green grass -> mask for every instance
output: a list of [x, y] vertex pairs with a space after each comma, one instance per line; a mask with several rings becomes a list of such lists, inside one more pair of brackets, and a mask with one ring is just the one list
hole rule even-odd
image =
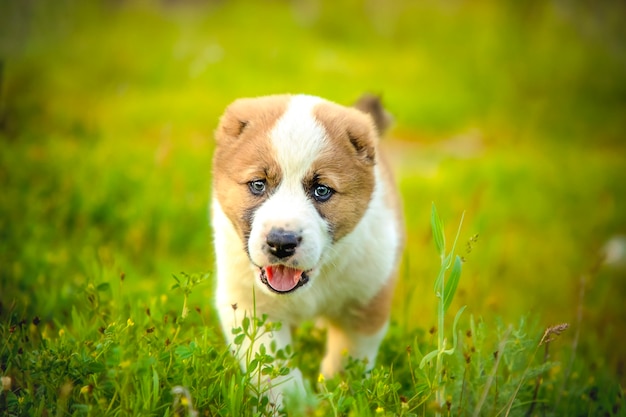
[[[306, 92], [349, 104], [364, 91], [380, 92], [397, 121], [385, 143], [405, 200], [408, 241], [395, 298], [390, 331], [380, 351], [378, 364], [367, 379], [361, 363], [353, 362], [344, 375], [327, 381], [317, 378], [325, 334], [310, 323], [298, 330], [293, 352], [269, 352], [257, 362], [278, 373], [270, 358], [283, 355], [301, 368], [310, 384], [311, 396], [291, 403], [290, 415], [475, 415], [624, 415], [623, 399], [626, 315], [622, 299], [626, 291], [625, 268], [600, 263], [601, 248], [610, 237], [626, 234], [626, 119], [626, 54], [621, 4], [581, 5], [562, 2], [320, 2], [106, 2], [65, 0], [56, 2], [0, 2], [0, 257], [0, 415], [184, 415], [188, 399], [177, 386], [185, 388], [198, 415], [252, 415], [264, 399], [250, 387], [250, 374], [241, 373], [224, 342], [213, 306], [212, 253], [208, 211], [213, 130], [224, 107], [236, 97], [283, 92]], [[456, 248], [464, 269], [444, 317], [434, 287], [441, 265], [430, 227], [432, 201], [437, 204], [447, 242], [454, 241], [458, 220], [466, 212]], [[441, 349], [441, 335], [449, 349], [456, 334], [455, 351], [419, 366], [424, 356]], [[569, 323], [569, 328], [546, 344], [558, 323]], [[454, 313], [466, 306], [453, 332]]]

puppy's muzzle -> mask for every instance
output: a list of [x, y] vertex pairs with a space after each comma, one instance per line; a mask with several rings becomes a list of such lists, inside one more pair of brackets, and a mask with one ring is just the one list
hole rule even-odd
[[280, 259], [284, 259], [294, 255], [298, 246], [302, 242], [302, 237], [295, 232], [282, 229], [284, 228], [272, 228], [265, 239], [268, 246], [268, 250], [270, 254]]

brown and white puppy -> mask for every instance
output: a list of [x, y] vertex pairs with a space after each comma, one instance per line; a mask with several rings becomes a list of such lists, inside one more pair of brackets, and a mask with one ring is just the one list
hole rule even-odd
[[[237, 100], [227, 108], [216, 131], [216, 146], [213, 164], [212, 224], [214, 229], [217, 270], [216, 302], [224, 332], [232, 344], [233, 338], [232, 328], [241, 325], [243, 317], [267, 315], [269, 320], [283, 322], [280, 330], [263, 336], [254, 343], [253, 349], [273, 341], [279, 350], [292, 342], [290, 328], [305, 320], [322, 317], [328, 326], [327, 351], [321, 367], [322, 374], [328, 378], [341, 369], [347, 356], [365, 359], [371, 369], [387, 328], [395, 276], [404, 240], [403, 223], [399, 199], [388, 167], [378, 151], [379, 134], [386, 126], [388, 119], [377, 98], [367, 97], [352, 107], [346, 107], [315, 97], [303, 95], [278, 95]], [[290, 389], [302, 390], [302, 376], [295, 368], [288, 376], [267, 382], [273, 401], [280, 402], [280, 394]], [[240, 352], [241, 366], [246, 367], [243, 351], [251, 346], [248, 340]]]

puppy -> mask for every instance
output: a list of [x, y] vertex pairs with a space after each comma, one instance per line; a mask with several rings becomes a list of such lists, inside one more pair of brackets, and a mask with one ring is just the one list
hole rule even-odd
[[[404, 242], [403, 223], [400, 200], [389, 169], [378, 149], [378, 142], [390, 119], [377, 98], [366, 96], [353, 107], [345, 107], [317, 97], [302, 95], [277, 95], [237, 100], [226, 109], [217, 129], [213, 169], [212, 220], [217, 268], [216, 304], [225, 335], [230, 343], [234, 342], [233, 328], [240, 326], [244, 317], [267, 315], [268, 320], [283, 323], [279, 330], [263, 335], [254, 342], [253, 350], [258, 351], [261, 344], [281, 349], [293, 342], [290, 329], [303, 321], [321, 317], [327, 326], [327, 346], [320, 372], [327, 378], [341, 370], [347, 356], [365, 360], [369, 369], [373, 367], [379, 346], [386, 332], [396, 273]], [[291, 390], [303, 392], [302, 377], [298, 369], [292, 369], [289, 375], [265, 383], [272, 401], [280, 405], [282, 393]], [[241, 365], [246, 367], [244, 352], [251, 347], [249, 339], [239, 350]]]

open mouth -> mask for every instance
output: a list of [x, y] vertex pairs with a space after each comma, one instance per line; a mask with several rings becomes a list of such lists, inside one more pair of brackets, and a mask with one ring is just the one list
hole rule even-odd
[[281, 265], [269, 265], [271, 266], [261, 267], [260, 279], [271, 291], [281, 294], [285, 294], [291, 292], [304, 285], [309, 281], [309, 278], [306, 271], [301, 270]]

